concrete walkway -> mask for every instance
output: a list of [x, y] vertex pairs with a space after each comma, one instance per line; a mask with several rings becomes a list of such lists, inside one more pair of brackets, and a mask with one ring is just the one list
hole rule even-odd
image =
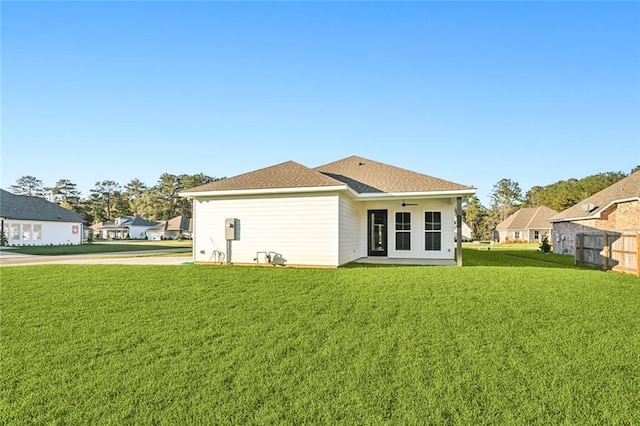
[[426, 265], [449, 266], [456, 266], [457, 264], [456, 260], [433, 259], [423, 259], [401, 258], [375, 257], [364, 257], [354, 261], [354, 263], [367, 264], [403, 265]]
[[[179, 265], [192, 260], [191, 249], [182, 249], [151, 250], [88, 254], [72, 255], [51, 256], [35, 255], [30, 255], [18, 253], [12, 253], [11, 250], [0, 250], [0, 266], [12, 266], [46, 264], [109, 264], [132, 265]], [[184, 253], [184, 256], [163, 256], [160, 254], [172, 254], [174, 253]], [[158, 256], [143, 256], [141, 255], [156, 254]]]

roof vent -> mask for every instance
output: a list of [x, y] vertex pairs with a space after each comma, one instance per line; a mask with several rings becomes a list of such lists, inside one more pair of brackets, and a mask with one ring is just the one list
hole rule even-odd
[[365, 163], [361, 162], [359, 162], [358, 165], [361, 166], [365, 165]]
[[587, 212], [591, 212], [596, 209], [597, 206], [593, 205], [595, 204], [588, 203], [587, 204], [583, 204], [578, 208], [582, 211]]

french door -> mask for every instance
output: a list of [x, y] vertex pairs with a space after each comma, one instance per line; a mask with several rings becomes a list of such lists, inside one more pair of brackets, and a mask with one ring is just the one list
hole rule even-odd
[[368, 256], [387, 256], [387, 210], [368, 210]]

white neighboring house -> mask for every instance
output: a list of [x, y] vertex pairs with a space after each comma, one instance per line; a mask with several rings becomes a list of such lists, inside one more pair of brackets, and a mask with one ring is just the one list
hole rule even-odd
[[0, 189], [0, 214], [1, 228], [7, 240], [7, 245], [11, 246], [24, 245], [56, 245], [81, 244], [83, 232], [83, 218], [74, 212], [59, 206], [40, 197], [17, 195]]
[[[466, 223], [462, 222], [462, 241], [467, 242], [472, 241], [472, 235], [473, 233], [471, 229]], [[456, 236], [454, 235], [454, 241], [458, 241], [455, 238]]]
[[94, 234], [97, 238], [110, 240], [133, 239], [146, 239], [146, 231], [150, 228], [158, 224], [158, 222], [154, 222], [148, 221], [138, 216], [124, 216], [113, 220], [94, 225], [92, 227]]
[[146, 230], [146, 234], [149, 240], [173, 240], [181, 238], [191, 239], [192, 222], [191, 218], [184, 216], [177, 216], [167, 221], [162, 221], [158, 224]]
[[475, 193], [475, 188], [451, 182], [359, 157], [354, 156], [312, 169], [292, 161], [192, 188], [179, 195], [193, 199], [193, 215], [194, 261], [198, 263], [215, 262], [225, 256], [227, 261], [244, 264], [268, 262], [282, 264], [336, 267], [361, 258], [416, 259], [454, 260], [455, 210], [458, 198]]

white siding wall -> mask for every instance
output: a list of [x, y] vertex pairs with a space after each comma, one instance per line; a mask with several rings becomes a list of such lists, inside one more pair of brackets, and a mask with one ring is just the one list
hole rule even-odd
[[239, 240], [232, 242], [232, 263], [255, 263], [256, 252], [271, 251], [281, 254], [289, 265], [315, 265], [338, 266], [339, 262], [338, 249], [338, 194], [329, 195], [298, 195], [256, 196], [249, 198], [200, 198], [194, 202], [194, 258], [195, 262], [216, 262], [215, 251], [226, 252], [225, 226], [225, 218], [239, 218]]
[[[362, 257], [367, 257], [366, 211], [363, 207], [363, 203], [352, 199], [344, 195], [340, 195], [339, 202], [339, 261], [341, 265]], [[364, 226], [362, 225], [364, 220]]]
[[165, 236], [165, 231], [149, 230], [146, 233], [147, 238], [150, 240], [160, 240], [164, 238]]
[[[8, 239], [8, 245], [57, 245], [78, 244], [82, 243], [82, 223], [64, 222], [30, 221], [26, 220], [12, 220], [4, 219], [5, 232]], [[12, 230], [17, 226], [19, 230], [19, 239], [13, 239]], [[40, 239], [36, 239], [35, 225], [39, 225], [41, 229]], [[72, 233], [75, 228], [77, 233]]]
[[[366, 215], [368, 210], [388, 210], [388, 258], [455, 259], [454, 242], [456, 229], [454, 224], [455, 216], [454, 212], [455, 204], [455, 199], [419, 199], [406, 202], [419, 205], [401, 207], [402, 200], [396, 201], [365, 202], [363, 208], [364, 219], [361, 225], [365, 246], [365, 257], [367, 253], [366, 246], [368, 232]], [[425, 211], [441, 211], [442, 229], [441, 251], [425, 251]], [[395, 212], [411, 212], [411, 251], [395, 249]]]
[[145, 239], [146, 234], [146, 230], [150, 228], [150, 226], [130, 226], [129, 237], [131, 239]]

